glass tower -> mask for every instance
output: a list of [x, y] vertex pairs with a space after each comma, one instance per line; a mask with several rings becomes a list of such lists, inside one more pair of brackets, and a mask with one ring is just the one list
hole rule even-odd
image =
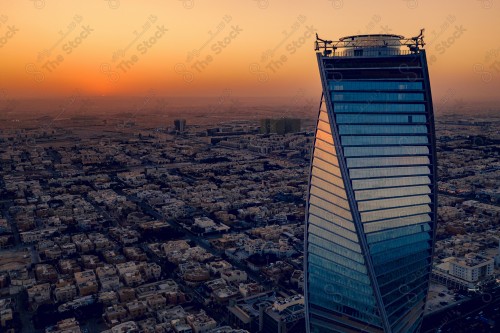
[[322, 85], [322, 94], [312, 156], [305, 229], [306, 324], [308, 333], [353, 332], [419, 332], [429, 285], [436, 225], [436, 162], [434, 124], [430, 85], [422, 33], [418, 36], [409, 39], [396, 35], [363, 35], [344, 37], [337, 41], [328, 41], [317, 38], [316, 45], [317, 57]]

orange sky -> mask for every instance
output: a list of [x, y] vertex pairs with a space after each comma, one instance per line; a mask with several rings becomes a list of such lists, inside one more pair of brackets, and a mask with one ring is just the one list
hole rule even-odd
[[496, 99], [500, 90], [500, 3], [492, 0], [455, 1], [403, 0], [377, 1], [359, 0], [155, 0], [0, 0], [0, 91], [13, 98], [56, 96], [66, 96], [76, 89], [85, 94], [100, 96], [140, 95], [153, 88], [161, 95], [193, 97], [200, 96], [219, 96], [228, 88], [233, 96], [289, 96], [301, 90], [312, 97], [320, 93], [319, 78], [311, 33], [318, 32], [321, 38], [335, 39], [350, 34], [390, 33], [408, 36], [418, 35], [420, 27], [425, 27], [428, 57], [431, 64], [430, 72], [435, 101], [452, 94], [466, 100]]

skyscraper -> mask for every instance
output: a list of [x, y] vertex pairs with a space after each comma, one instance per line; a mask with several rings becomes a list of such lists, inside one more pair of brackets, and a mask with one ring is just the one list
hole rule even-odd
[[306, 316], [308, 333], [352, 332], [417, 332], [420, 328], [429, 284], [436, 225], [436, 160], [434, 126], [431, 92], [422, 32], [419, 36], [407, 39], [397, 35], [363, 35], [344, 37], [337, 41], [328, 41], [317, 38], [316, 48], [323, 93], [320, 105], [311, 164], [307, 209], [305, 239]]
[[183, 133], [185, 130], [186, 124], [186, 120], [184, 119], [175, 119], [174, 122], [175, 130], [179, 133]]

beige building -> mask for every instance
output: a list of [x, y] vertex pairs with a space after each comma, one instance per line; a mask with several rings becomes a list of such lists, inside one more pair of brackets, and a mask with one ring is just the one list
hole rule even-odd
[[27, 289], [28, 297], [30, 304], [33, 308], [37, 308], [38, 305], [45, 303], [50, 302], [51, 290], [50, 284], [49, 283], [45, 283], [43, 284], [39, 284], [35, 285], [30, 288]]
[[112, 305], [114, 306], [107, 307], [104, 312], [103, 317], [108, 325], [111, 327], [116, 325], [124, 321], [128, 318], [128, 314], [126, 309], [123, 306], [119, 305]]
[[217, 323], [214, 319], [210, 317], [203, 311], [203, 310], [199, 312], [201, 313], [188, 315], [186, 318], [187, 323], [192, 327], [194, 333], [204, 333], [208, 332], [213, 329], [217, 327]]
[[112, 333], [132, 333], [139, 332], [139, 329], [137, 325], [134, 321], [129, 321], [115, 326], [110, 330], [108, 330]]
[[12, 309], [4, 309], [0, 310], [0, 328], [3, 328], [7, 326], [7, 324], [11, 323], [13, 319], [13, 313]]
[[58, 274], [56, 270], [52, 265], [46, 264], [37, 264], [35, 268], [35, 275], [38, 282], [52, 282], [52, 283], [56, 282], [58, 278]]
[[60, 272], [63, 274], [73, 274], [76, 272], [82, 271], [76, 260], [72, 259], [61, 259], [58, 264]]
[[494, 265], [494, 259], [487, 258], [473, 253], [465, 254], [465, 257], [460, 259], [456, 258], [450, 261], [450, 267], [449, 274], [469, 282], [476, 282], [483, 279], [488, 276], [493, 275]]
[[81, 333], [81, 332], [78, 321], [74, 318], [70, 318], [59, 321], [55, 326], [46, 329], [45, 333]]
[[161, 266], [155, 263], [143, 263], [141, 266], [141, 271], [147, 281], [153, 280], [157, 280], [160, 278], [161, 274]]
[[126, 304], [126, 307], [128, 311], [130, 318], [135, 318], [139, 317], [143, 315], [147, 312], [148, 308], [146, 302], [140, 301], [133, 301]]
[[95, 274], [93, 270], [85, 270], [87, 271], [77, 272], [74, 274], [76, 283], [80, 296], [85, 296], [97, 293], [98, 291], [98, 285], [97, 280]]
[[247, 274], [245, 271], [237, 270], [228, 270], [221, 273], [221, 278], [225, 280], [225, 281], [229, 283], [234, 282], [243, 282], [247, 280]]
[[443, 260], [443, 262], [433, 268], [432, 274], [432, 278], [436, 281], [443, 284], [465, 289], [477, 289], [485, 279], [489, 279], [493, 277], [494, 263], [494, 259], [481, 256], [474, 253], [468, 253], [463, 258], [449, 257]]
[[147, 297], [146, 296], [146, 301], [150, 309], [154, 310], [158, 310], [165, 307], [167, 303], [167, 301], [165, 297], [164, 297], [160, 294], [154, 294]]
[[58, 302], [65, 302], [73, 300], [77, 295], [77, 289], [75, 285], [71, 284], [61, 284], [54, 289], [54, 299]]
[[204, 266], [197, 262], [188, 262], [179, 265], [179, 269], [185, 281], [190, 282], [200, 282], [208, 280], [210, 276], [209, 270]]

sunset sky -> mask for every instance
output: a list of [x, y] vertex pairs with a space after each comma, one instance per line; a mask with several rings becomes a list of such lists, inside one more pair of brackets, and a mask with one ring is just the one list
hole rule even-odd
[[127, 96], [143, 94], [153, 88], [161, 95], [186, 97], [217, 96], [229, 88], [234, 96], [249, 97], [288, 96], [299, 90], [312, 97], [320, 94], [319, 77], [313, 45], [315, 31], [323, 38], [333, 39], [354, 34], [392, 33], [410, 37], [418, 35], [420, 28], [426, 28], [425, 38], [434, 98], [444, 98], [451, 93], [466, 100], [498, 100], [500, 88], [500, 1], [478, 0], [458, 1], [402, 0], [380, 1], [358, 0], [147, 0], [142, 1], [124, 0], [0, 0], [0, 92], [14, 98], [62, 97], [77, 89], [88, 96]]

